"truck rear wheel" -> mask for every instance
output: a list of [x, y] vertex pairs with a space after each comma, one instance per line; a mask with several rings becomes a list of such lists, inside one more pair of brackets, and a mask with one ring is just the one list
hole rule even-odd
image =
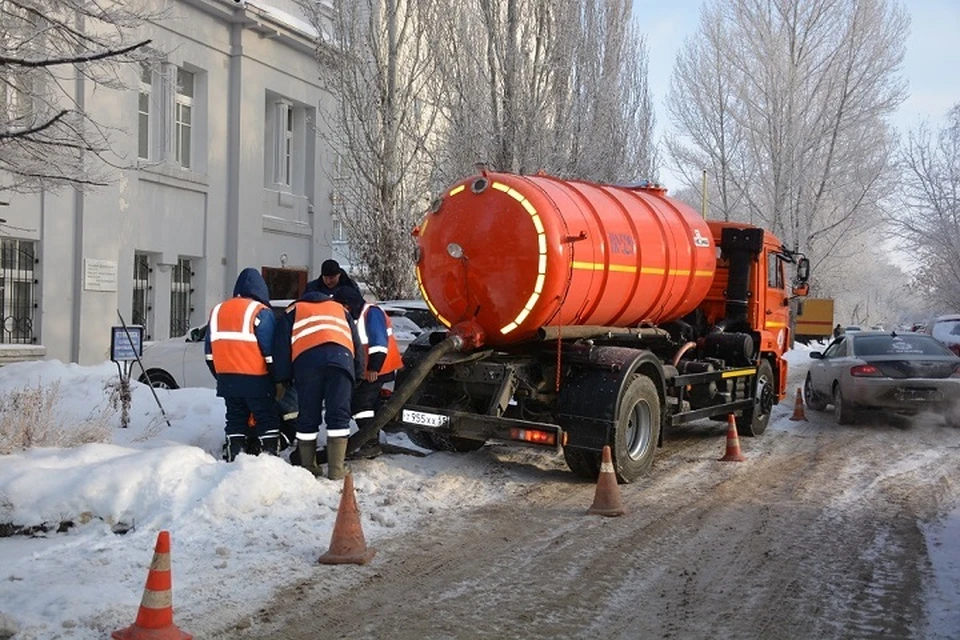
[[[647, 473], [652, 465], [659, 436], [661, 412], [659, 395], [653, 382], [647, 376], [635, 375], [628, 383], [620, 398], [617, 421], [611, 447], [614, 469], [619, 483], [630, 483]], [[589, 479], [596, 479], [600, 473], [601, 452], [565, 447], [564, 456], [570, 470], [579, 476]]]
[[661, 417], [660, 397], [652, 380], [643, 375], [636, 375], [628, 384], [620, 400], [616, 430], [612, 450], [614, 465], [618, 481], [622, 483], [629, 483], [646, 474], [652, 466], [659, 437]]

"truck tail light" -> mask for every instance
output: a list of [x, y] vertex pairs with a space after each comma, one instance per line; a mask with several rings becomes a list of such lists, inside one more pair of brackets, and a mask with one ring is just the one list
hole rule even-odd
[[883, 377], [883, 375], [878, 368], [870, 364], [865, 364], [852, 367], [850, 371], [851, 376], [856, 377]]
[[557, 434], [553, 432], [534, 429], [530, 429], [512, 428], [510, 434], [511, 439], [526, 442], [551, 446], [556, 446], [557, 442]]

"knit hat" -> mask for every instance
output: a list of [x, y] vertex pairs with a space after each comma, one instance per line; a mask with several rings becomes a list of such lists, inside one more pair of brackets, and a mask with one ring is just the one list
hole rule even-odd
[[332, 276], [340, 274], [341, 270], [339, 263], [335, 260], [329, 259], [323, 262], [321, 266], [321, 276]]

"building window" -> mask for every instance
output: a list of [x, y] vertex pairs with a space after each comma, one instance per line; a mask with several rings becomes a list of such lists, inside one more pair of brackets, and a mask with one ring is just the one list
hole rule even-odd
[[192, 303], [192, 281], [193, 273], [190, 259], [180, 258], [173, 270], [171, 281], [171, 301], [170, 338], [185, 335], [189, 331], [191, 318], [193, 310]]
[[37, 283], [35, 277], [36, 260], [35, 255], [36, 243], [32, 241], [11, 239], [3, 239], [0, 243], [0, 321], [0, 343], [27, 344], [35, 343], [37, 339], [34, 329], [36, 307]]
[[331, 240], [334, 245], [343, 245], [347, 243], [346, 233], [343, 222], [339, 217], [334, 216], [332, 222], [332, 229]]
[[140, 325], [144, 327], [144, 339], [148, 340], [152, 339], [151, 325], [150, 320], [152, 308], [150, 301], [150, 293], [152, 289], [152, 270], [149, 265], [149, 255], [142, 253], [136, 253], [134, 259], [133, 288], [133, 303], [131, 323], [135, 325]]
[[290, 186], [293, 155], [294, 112], [292, 105], [284, 102], [277, 102], [275, 106], [275, 148], [274, 171], [274, 182], [281, 185]]
[[194, 74], [177, 67], [176, 79], [175, 104], [175, 160], [182, 168], [187, 169], [191, 168], [191, 152], [192, 112], [194, 101]]
[[151, 127], [151, 118], [152, 80], [153, 72], [150, 66], [144, 63], [141, 67], [139, 90], [138, 148], [138, 158], [146, 160], [150, 159]]

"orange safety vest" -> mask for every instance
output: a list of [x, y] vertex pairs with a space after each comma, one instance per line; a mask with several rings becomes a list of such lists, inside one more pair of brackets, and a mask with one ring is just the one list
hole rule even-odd
[[266, 375], [268, 371], [267, 365], [273, 358], [265, 358], [261, 351], [254, 331], [259, 322], [256, 317], [266, 306], [257, 301], [241, 297], [235, 297], [216, 305], [210, 314], [209, 331], [214, 368], [218, 374]]
[[394, 372], [402, 367], [402, 357], [396, 340], [393, 331], [392, 322], [389, 316], [384, 312], [388, 342], [387, 346], [376, 346], [371, 348], [369, 344], [369, 338], [365, 328], [367, 312], [374, 306], [367, 303], [362, 310], [358, 324], [358, 331], [361, 343], [364, 345], [365, 353], [368, 362], [371, 351], [376, 352], [386, 352], [387, 356], [378, 373], [384, 375]]
[[333, 343], [342, 345], [354, 354], [353, 334], [345, 315], [345, 308], [339, 303], [332, 300], [318, 302], [295, 302], [294, 321], [291, 338], [292, 357], [294, 361], [299, 355], [311, 348], [322, 344]]

